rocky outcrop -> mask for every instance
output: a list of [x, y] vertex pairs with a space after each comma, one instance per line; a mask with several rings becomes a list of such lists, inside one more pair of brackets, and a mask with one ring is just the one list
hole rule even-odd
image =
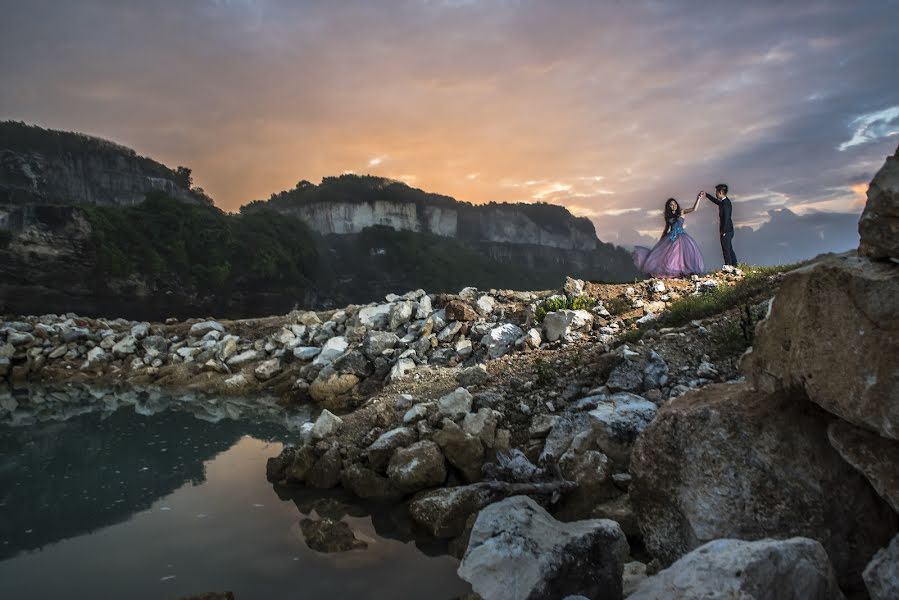
[[829, 444], [826, 427], [834, 418], [810, 403], [784, 393], [770, 394], [752, 391], [747, 384], [712, 385], [687, 394], [664, 405], [638, 440], [631, 457], [633, 480], [629, 492], [648, 549], [666, 565], [710, 540], [733, 537], [748, 540], [776, 537], [802, 536], [820, 541], [830, 556], [842, 585], [848, 590], [861, 589], [860, 573], [869, 559], [898, 530], [899, 518], [860, 475]]
[[525, 496], [516, 496], [489, 506], [480, 512], [473, 526], [468, 547], [457, 573], [485, 600], [539, 600], [577, 595], [593, 598], [621, 599], [622, 595], [622, 575], [624, 562], [629, 550], [624, 534], [614, 521], [602, 520], [583, 521], [564, 524], [555, 520], [533, 500]]
[[710, 542], [685, 555], [668, 568], [643, 581], [628, 598], [632, 600], [703, 600], [711, 598], [738, 598], [746, 600], [842, 600], [844, 597], [838, 586], [828, 556], [819, 542], [810, 539], [798, 537], [784, 540], [743, 541], [732, 539], [721, 539]]
[[190, 190], [174, 171], [155, 161], [138, 155], [131, 149], [108, 141], [81, 134], [49, 130], [14, 122], [0, 122], [0, 204], [91, 204], [130, 205], [142, 202], [147, 192], [158, 191], [177, 199], [194, 203], [204, 202], [201, 197]]
[[880, 263], [848, 253], [824, 258], [786, 275], [771, 308], [769, 316], [758, 325], [752, 350], [745, 361], [746, 369], [760, 389], [771, 392], [780, 389], [799, 391], [826, 410], [854, 424], [874, 430], [885, 436], [899, 440], [899, 364], [899, 301], [899, 266], [889, 263]]
[[868, 199], [859, 223], [860, 242], [858, 254], [874, 259], [891, 259], [899, 262], [899, 147], [894, 155], [887, 158], [885, 163], [871, 182], [867, 194]]

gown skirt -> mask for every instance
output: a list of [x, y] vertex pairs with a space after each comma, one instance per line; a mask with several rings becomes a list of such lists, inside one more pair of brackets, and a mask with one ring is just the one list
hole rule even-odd
[[671, 278], [682, 277], [694, 274], [701, 274], [704, 270], [704, 262], [697, 244], [683, 229], [681, 220], [672, 229], [671, 233], [667, 234], [651, 249], [641, 246], [637, 246], [632, 253], [633, 260], [639, 270], [656, 278]]

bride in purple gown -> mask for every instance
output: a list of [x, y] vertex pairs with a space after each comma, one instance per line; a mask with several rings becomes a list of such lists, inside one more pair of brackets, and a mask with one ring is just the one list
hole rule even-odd
[[669, 198], [664, 207], [665, 229], [661, 238], [652, 249], [640, 246], [636, 246], [632, 254], [635, 265], [643, 272], [657, 278], [673, 278], [703, 273], [704, 269], [704, 262], [697, 244], [685, 231], [683, 227], [685, 215], [695, 211], [699, 201], [698, 197], [693, 207], [681, 210], [679, 203], [673, 198]]

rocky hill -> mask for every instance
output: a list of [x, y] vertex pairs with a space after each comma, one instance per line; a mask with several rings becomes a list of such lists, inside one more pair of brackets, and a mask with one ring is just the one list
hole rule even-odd
[[623, 281], [637, 276], [629, 254], [622, 249], [598, 239], [592, 222], [588, 218], [574, 216], [562, 206], [539, 203], [492, 203], [477, 205], [413, 188], [401, 182], [379, 177], [346, 174], [338, 177], [325, 177], [319, 186], [303, 180], [294, 189], [274, 194], [267, 202], [255, 201], [245, 208], [265, 206], [299, 218], [321, 235], [354, 235], [372, 226], [387, 227], [396, 230], [431, 234], [456, 240], [465, 246], [503, 264], [527, 265], [530, 270], [547, 275], [554, 273], [558, 286], [565, 274], [596, 280]]
[[102, 139], [78, 133], [49, 130], [19, 122], [5, 121], [0, 123], [0, 205], [47, 204], [89, 204], [127, 206], [143, 202], [146, 192], [161, 192], [173, 198], [192, 203], [210, 202], [201, 192], [191, 190], [189, 170], [175, 171], [151, 159], [138, 155], [131, 149]]

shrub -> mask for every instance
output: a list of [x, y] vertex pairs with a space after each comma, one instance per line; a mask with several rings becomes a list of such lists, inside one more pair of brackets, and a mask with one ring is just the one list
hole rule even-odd
[[596, 305], [596, 300], [587, 296], [554, 296], [540, 303], [537, 307], [535, 313], [535, 321], [541, 323], [547, 313], [565, 309], [574, 310], [588, 310]]

